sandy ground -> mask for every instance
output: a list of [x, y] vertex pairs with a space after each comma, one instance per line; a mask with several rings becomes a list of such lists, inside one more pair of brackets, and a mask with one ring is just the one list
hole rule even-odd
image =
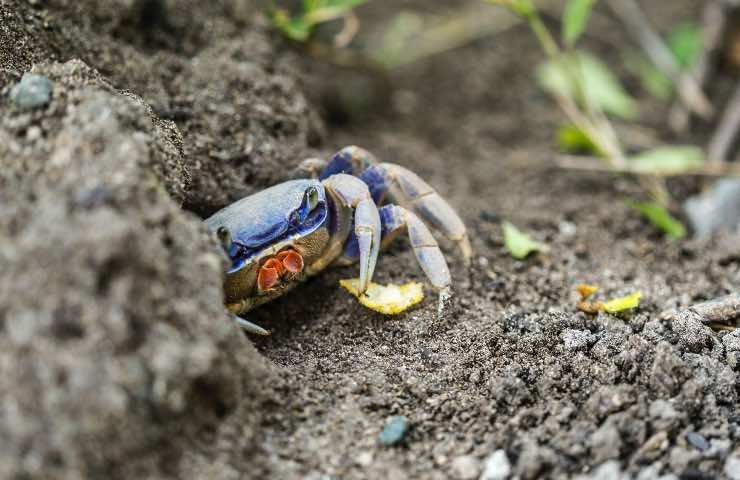
[[[739, 333], [715, 332], [692, 319], [660, 320], [661, 311], [729, 293], [740, 284], [740, 249], [737, 238], [723, 233], [707, 240], [666, 241], [623, 202], [638, 191], [629, 179], [560, 171], [551, 166], [553, 128], [560, 116], [531, 79], [539, 53], [526, 30], [517, 29], [403, 69], [383, 80], [314, 63], [286, 45], [255, 16], [255, 7], [246, 1], [84, 1], [0, 2], [0, 417], [0, 478], [232, 478], [329, 479], [478, 478], [491, 454], [517, 478], [714, 478], [733, 475], [740, 466]], [[251, 313], [250, 319], [272, 330], [270, 338], [247, 338], [231, 323], [221, 304], [222, 255], [199, 221], [228, 202], [287, 178], [303, 157], [328, 154], [346, 144], [359, 144], [420, 174], [449, 199], [466, 220], [476, 255], [469, 270], [449, 248], [456, 294], [446, 314], [439, 319], [431, 290], [422, 306], [392, 319], [367, 311], [337, 285], [339, 279], [357, 275], [353, 268], [328, 271], [289, 295]], [[643, 304], [630, 319], [578, 313], [574, 285], [583, 282], [601, 285], [604, 298], [642, 290]], [[507, 218], [551, 246], [551, 253], [517, 262], [504, 251], [499, 219]], [[42, 74], [54, 82], [50, 104], [23, 111], [10, 100], [10, 90], [27, 70]], [[424, 279], [404, 240], [383, 254], [375, 278], [382, 283]], [[650, 13], [666, 25], [697, 15], [698, 6], [688, 1], [664, 4]], [[388, 417], [404, 415], [409, 426], [400, 444], [381, 447], [377, 437]], [[678, 196], [697, 191], [702, 183], [692, 178], [670, 184]], [[614, 55], [608, 44], [589, 38], [592, 49]], [[660, 109], [647, 100], [641, 104], [656, 119]]]

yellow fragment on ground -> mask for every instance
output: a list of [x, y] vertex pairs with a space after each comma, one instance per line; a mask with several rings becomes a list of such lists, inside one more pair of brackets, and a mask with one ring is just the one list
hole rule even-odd
[[370, 282], [368, 288], [364, 294], [360, 295], [358, 291], [359, 278], [340, 280], [340, 285], [358, 298], [359, 302], [366, 307], [383, 314], [389, 315], [401, 313], [423, 300], [423, 291], [422, 284], [417, 282], [410, 282], [401, 286], [393, 284], [382, 285]]
[[639, 291], [630, 295], [610, 300], [604, 303], [603, 308], [605, 312], [613, 314], [638, 307], [642, 295]]
[[613, 299], [606, 302], [598, 301], [592, 301], [588, 300], [599, 288], [598, 286], [585, 284], [580, 284], [576, 286], [576, 290], [582, 299], [577, 303], [577, 308], [582, 311], [589, 314], [597, 314], [600, 312], [606, 312], [611, 314], [615, 314], [638, 307], [642, 295], [640, 291], [635, 292], [627, 296]]
[[599, 287], [594, 285], [585, 284], [581, 284], [577, 285], [576, 289], [580, 296], [582, 300], [585, 300], [599, 290]]

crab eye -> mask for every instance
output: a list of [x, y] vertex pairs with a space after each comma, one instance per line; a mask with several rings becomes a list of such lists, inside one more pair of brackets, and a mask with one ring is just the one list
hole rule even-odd
[[310, 187], [306, 192], [307, 203], [309, 210], [313, 210], [318, 205], [319, 201], [319, 194], [318, 190], [314, 187]]
[[231, 243], [231, 236], [228, 228], [222, 226], [217, 229], [216, 233], [219, 240], [224, 248], [228, 249]]

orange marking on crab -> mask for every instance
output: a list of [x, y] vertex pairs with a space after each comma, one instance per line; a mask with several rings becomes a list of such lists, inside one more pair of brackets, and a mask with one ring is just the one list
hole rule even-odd
[[259, 291], [268, 291], [279, 283], [280, 276], [282, 267], [279, 261], [274, 259], [270, 259], [260, 268], [257, 280]]
[[282, 251], [277, 254], [277, 259], [282, 262], [282, 266], [287, 272], [296, 273], [300, 272], [304, 269], [304, 264], [302, 256], [295, 250], [290, 249]]
[[265, 291], [270, 290], [279, 284], [282, 277], [289, 273], [297, 273], [303, 271], [304, 265], [302, 256], [295, 250], [290, 249], [279, 252], [275, 257], [270, 258], [263, 263], [259, 270], [257, 279], [259, 291]]

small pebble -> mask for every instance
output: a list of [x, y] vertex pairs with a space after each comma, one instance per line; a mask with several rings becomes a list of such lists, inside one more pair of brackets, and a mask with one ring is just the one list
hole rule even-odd
[[31, 73], [25, 73], [19, 83], [13, 87], [10, 93], [11, 100], [19, 107], [25, 109], [32, 109], [44, 106], [51, 100], [53, 85], [51, 81], [45, 76]]
[[357, 456], [355, 460], [357, 464], [363, 467], [367, 467], [368, 466], [372, 463], [373, 459], [373, 453], [370, 451], [364, 451], [357, 455]]
[[740, 456], [730, 456], [725, 463], [724, 472], [730, 480], [740, 480]]
[[480, 480], [506, 480], [511, 474], [511, 465], [505, 451], [502, 449], [498, 449], [486, 459], [483, 472], [480, 477]]
[[478, 460], [474, 457], [470, 455], [464, 455], [454, 458], [450, 465], [452, 472], [454, 478], [462, 480], [472, 480], [478, 477], [480, 466]]
[[709, 449], [710, 446], [708, 441], [701, 435], [695, 432], [689, 432], [686, 436], [688, 442], [699, 450], [703, 452]]
[[484, 221], [492, 223], [496, 223], [500, 222], [501, 219], [499, 215], [495, 212], [490, 210], [482, 210], [479, 214], [480, 219]]
[[575, 224], [571, 222], [566, 221], [562, 221], [558, 224], [558, 228], [561, 235], [565, 237], [573, 237], [577, 232], [577, 228]]
[[378, 437], [380, 443], [385, 446], [391, 446], [400, 442], [405, 435], [408, 429], [408, 420], [403, 416], [393, 416], [388, 418], [383, 429]]

